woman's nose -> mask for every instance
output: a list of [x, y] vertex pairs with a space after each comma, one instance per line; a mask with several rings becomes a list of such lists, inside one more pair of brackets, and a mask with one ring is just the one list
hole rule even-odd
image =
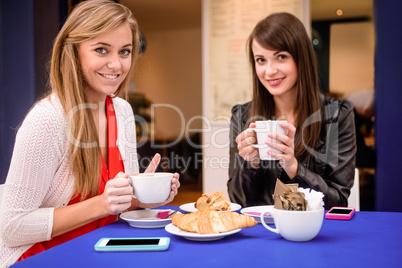
[[276, 73], [277, 71], [276, 65], [274, 63], [270, 62], [269, 61], [266, 65], [265, 75], [266, 74], [268, 76], [270, 76]]
[[110, 55], [109, 59], [108, 57], [107, 67], [111, 69], [119, 69], [121, 66], [120, 58], [119, 55], [112, 54], [114, 55]]

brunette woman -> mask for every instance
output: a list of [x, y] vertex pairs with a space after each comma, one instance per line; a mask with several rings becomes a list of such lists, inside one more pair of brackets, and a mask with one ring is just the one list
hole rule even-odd
[[[322, 192], [326, 209], [335, 206], [347, 206], [350, 190], [353, 185], [356, 145], [353, 106], [349, 103], [325, 96], [319, 91], [316, 61], [311, 41], [301, 21], [291, 14], [285, 13], [275, 13], [260, 21], [253, 30], [248, 40], [248, 50], [253, 82], [253, 97], [251, 102], [233, 107], [230, 130], [231, 143], [228, 190], [231, 201], [244, 206], [269, 205], [273, 204], [273, 193], [277, 178], [286, 183], [298, 183], [300, 187], [313, 189]], [[281, 118], [287, 121], [280, 124], [286, 131], [286, 135], [267, 135], [279, 142], [268, 141], [267, 145], [274, 147], [283, 153], [276, 153], [268, 148], [266, 153], [279, 160], [275, 161], [259, 160], [258, 149], [250, 145], [257, 142], [255, 132], [246, 129], [255, 127], [255, 120], [280, 120]]]

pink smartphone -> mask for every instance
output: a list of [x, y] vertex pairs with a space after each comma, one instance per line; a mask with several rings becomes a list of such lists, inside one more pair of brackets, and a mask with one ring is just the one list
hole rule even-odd
[[325, 214], [325, 218], [328, 219], [348, 220], [350, 220], [353, 216], [355, 213], [355, 208], [347, 207], [333, 207]]

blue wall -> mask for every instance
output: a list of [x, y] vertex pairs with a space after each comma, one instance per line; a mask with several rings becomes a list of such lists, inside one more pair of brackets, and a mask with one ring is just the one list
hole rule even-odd
[[398, 0], [375, 0], [374, 4], [375, 10], [376, 40], [375, 71], [375, 91], [376, 105], [375, 122], [377, 159], [376, 176], [376, 210], [383, 211], [397, 211], [402, 212], [402, 159], [401, 155], [402, 147], [402, 32], [402, 1]]
[[42, 97], [47, 90], [47, 65], [50, 59], [53, 41], [57, 34], [67, 14], [67, 0], [0, 0], [0, 114], [0, 184], [5, 181], [9, 166], [18, 125], [22, 122], [26, 114], [37, 98]]
[[0, 106], [0, 183], [4, 182], [7, 174], [16, 133], [16, 129], [23, 119], [35, 100], [35, 70], [34, 65], [35, 61], [34, 50], [34, 31], [33, 0], [20, 1], [10, 0], [1, 0], [0, 5]]

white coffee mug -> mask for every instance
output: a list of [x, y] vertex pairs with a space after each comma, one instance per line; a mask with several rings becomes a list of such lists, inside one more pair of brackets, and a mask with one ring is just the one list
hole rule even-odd
[[257, 138], [257, 144], [250, 144], [255, 148], [257, 148], [259, 152], [259, 156], [261, 160], [278, 160], [270, 155], [266, 151], [271, 150], [277, 153], [282, 153], [282, 152], [265, 144], [268, 139], [274, 141], [278, 140], [268, 138], [268, 133], [284, 135], [286, 134], [286, 130], [278, 124], [281, 122], [287, 122], [285, 121], [265, 120], [267, 121], [255, 121], [256, 127], [254, 128], [249, 128], [247, 129], [256, 132]]
[[263, 226], [270, 231], [279, 234], [287, 240], [292, 241], [309, 241], [316, 237], [320, 230], [323, 222], [324, 214], [324, 207], [318, 210], [310, 211], [294, 211], [277, 209], [273, 208], [272, 210], [260, 213], [263, 215], [268, 212], [270, 213], [274, 220], [275, 225], [276, 229], [271, 227], [267, 225], [263, 219], [263, 216], [261, 217]]
[[155, 173], [144, 173], [136, 174], [129, 176], [129, 181], [131, 186], [133, 187], [134, 193], [133, 197], [137, 199], [142, 203], [160, 203], [165, 201], [169, 196], [171, 189], [171, 181], [173, 177], [173, 173], [161, 172], [157, 172]]

